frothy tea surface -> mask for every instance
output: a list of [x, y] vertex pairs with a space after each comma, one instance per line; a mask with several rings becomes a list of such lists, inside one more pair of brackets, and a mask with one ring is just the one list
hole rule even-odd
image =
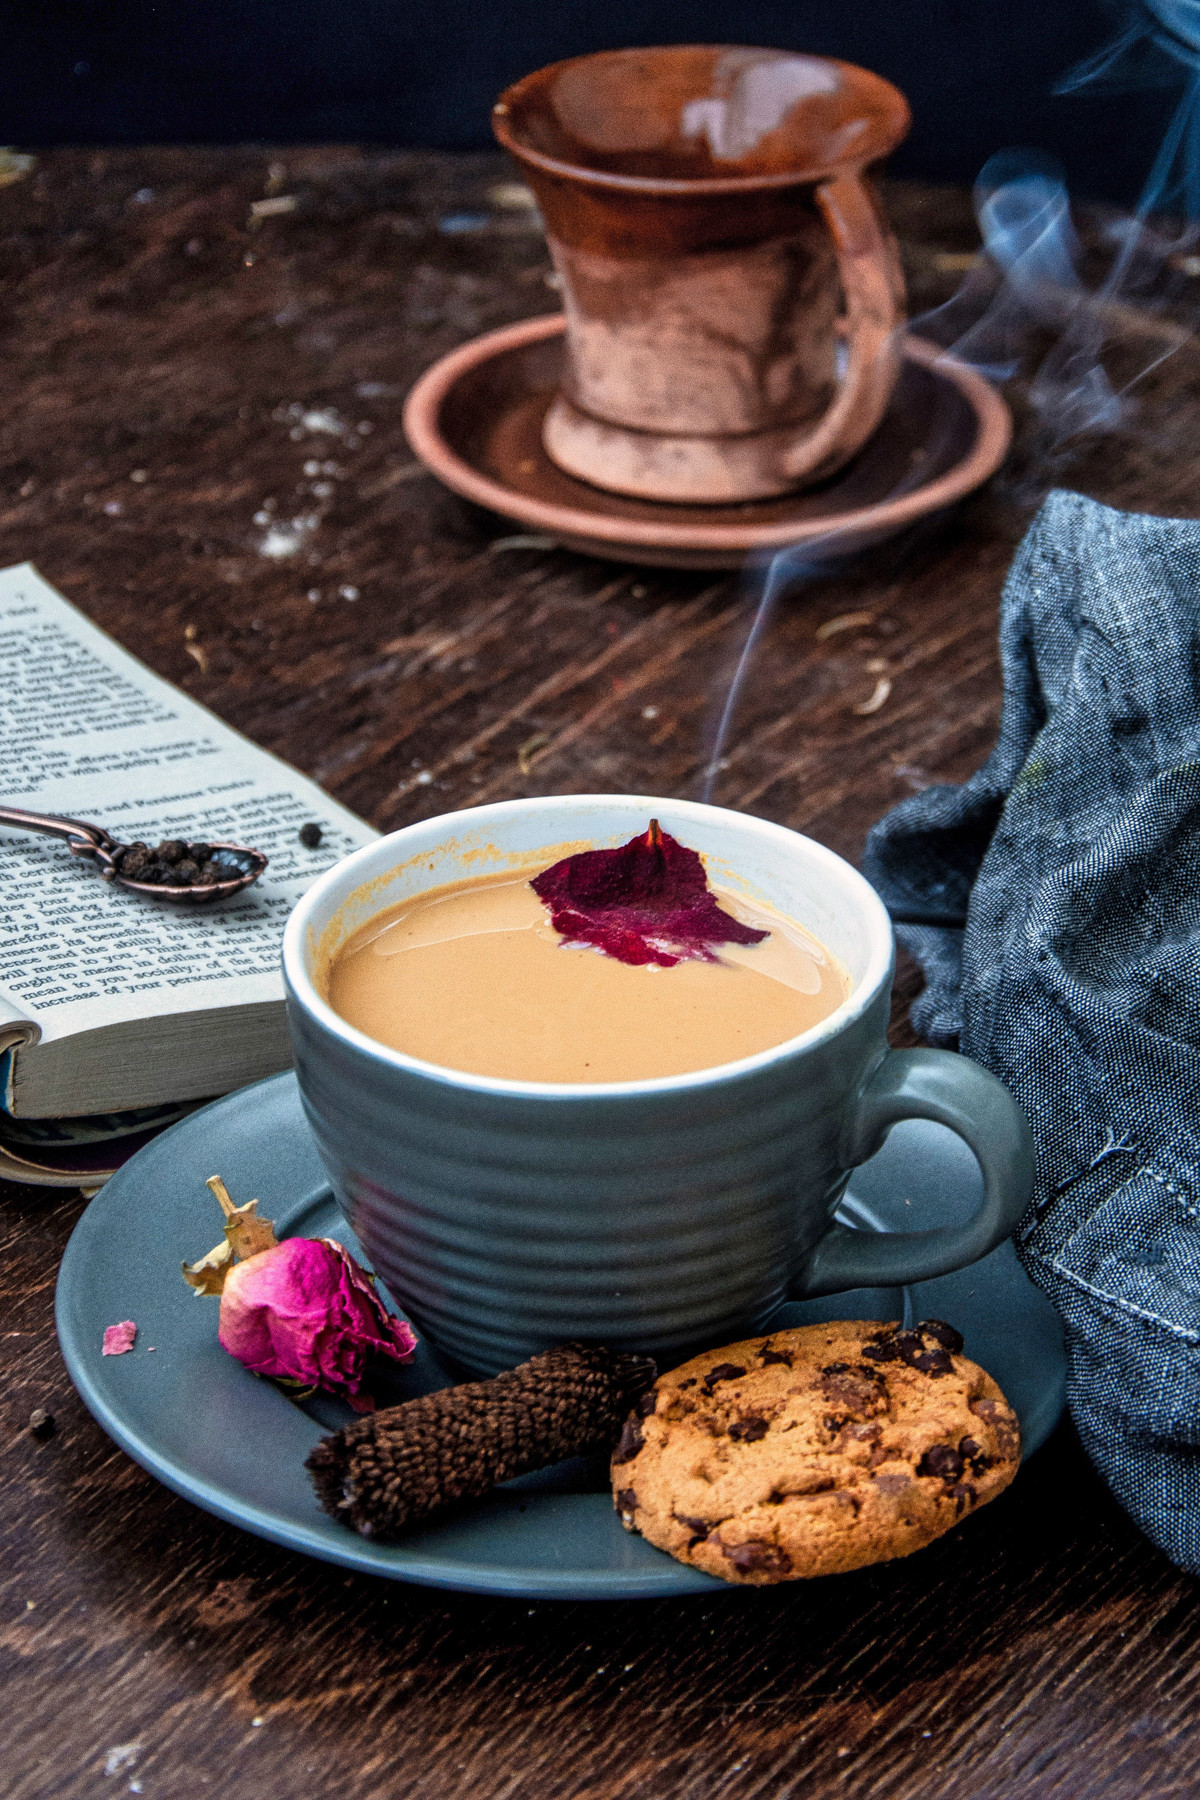
[[449, 1069], [495, 1077], [557, 1083], [613, 1082], [681, 1074], [723, 1064], [774, 1046], [817, 1024], [843, 1003], [852, 985], [839, 962], [802, 926], [769, 908], [715, 887], [711, 892], [727, 913], [770, 934], [760, 944], [716, 946], [717, 961], [683, 961], [670, 968], [625, 963], [595, 948], [564, 943], [527, 879], [505, 874], [439, 887], [380, 913], [348, 940], [329, 966], [325, 991], [332, 1008], [352, 1025], [385, 1045]]

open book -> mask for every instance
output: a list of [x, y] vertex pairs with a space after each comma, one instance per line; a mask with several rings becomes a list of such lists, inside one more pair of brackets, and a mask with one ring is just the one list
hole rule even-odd
[[[297, 899], [320, 872], [376, 834], [309, 780], [244, 738], [117, 646], [26, 565], [0, 572], [0, 802], [98, 823], [124, 842], [177, 838], [239, 842], [264, 850], [270, 865], [257, 884], [229, 902], [191, 908], [142, 898], [104, 881], [89, 860], [73, 857], [65, 843], [0, 827], [0, 1173], [31, 1179], [6, 1143], [38, 1139], [30, 1127], [4, 1135], [5, 1114], [17, 1122], [69, 1117], [77, 1139], [101, 1135], [78, 1129], [78, 1115], [109, 1115], [214, 1096], [290, 1066], [279, 961], [283, 925]], [[298, 830], [311, 822], [322, 829], [319, 847], [305, 848]]]

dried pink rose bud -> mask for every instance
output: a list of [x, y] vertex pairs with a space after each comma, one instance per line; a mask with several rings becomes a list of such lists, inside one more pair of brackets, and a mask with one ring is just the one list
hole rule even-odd
[[369, 1359], [378, 1356], [402, 1363], [410, 1360], [418, 1341], [408, 1324], [388, 1314], [367, 1275], [340, 1245], [331, 1239], [289, 1238], [236, 1264], [225, 1273], [221, 1296], [218, 1335], [223, 1348], [254, 1373], [340, 1394], [357, 1413], [374, 1412], [376, 1402], [362, 1389]]

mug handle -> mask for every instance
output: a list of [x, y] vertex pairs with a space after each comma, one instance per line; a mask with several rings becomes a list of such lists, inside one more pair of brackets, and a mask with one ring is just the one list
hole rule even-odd
[[858, 173], [845, 172], [815, 187], [816, 200], [833, 239], [846, 308], [841, 328], [847, 345], [847, 365], [837, 396], [818, 426], [784, 454], [784, 469], [795, 480], [819, 475], [827, 464], [842, 464], [876, 431], [893, 390], [902, 360], [902, 332], [905, 321], [903, 278], [896, 241], [881, 215], [876, 198]]
[[892, 1125], [906, 1118], [924, 1118], [946, 1125], [961, 1137], [979, 1160], [984, 1182], [983, 1204], [966, 1224], [910, 1233], [855, 1231], [834, 1222], [817, 1245], [806, 1271], [792, 1287], [791, 1298], [808, 1298], [858, 1287], [895, 1286], [928, 1279], [963, 1268], [988, 1253], [1012, 1233], [1030, 1201], [1034, 1175], [1034, 1145], [1029, 1125], [1013, 1097], [996, 1077], [966, 1057], [945, 1051], [921, 1048], [887, 1053], [861, 1091], [841, 1147], [843, 1166], [856, 1166], [877, 1152]]

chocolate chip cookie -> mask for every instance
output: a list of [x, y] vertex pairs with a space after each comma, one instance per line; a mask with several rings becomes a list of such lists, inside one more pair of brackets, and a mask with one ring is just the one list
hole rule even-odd
[[1020, 1464], [1018, 1419], [990, 1375], [961, 1355], [963, 1339], [951, 1326], [930, 1319], [911, 1329], [869, 1322], [836, 1322], [777, 1332], [702, 1355], [659, 1379], [626, 1425], [610, 1465], [615, 1505], [624, 1525], [685, 1563], [734, 1583], [761, 1585], [839, 1572], [913, 1553], [1006, 1488]]

